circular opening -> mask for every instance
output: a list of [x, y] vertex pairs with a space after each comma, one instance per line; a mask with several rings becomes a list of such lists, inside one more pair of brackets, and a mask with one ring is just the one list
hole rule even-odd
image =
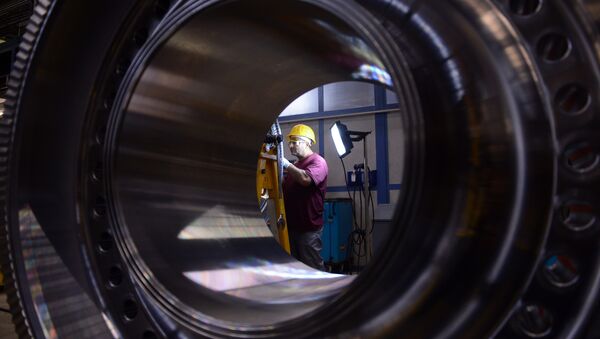
[[540, 58], [547, 62], [556, 62], [562, 60], [567, 57], [571, 49], [571, 43], [567, 37], [562, 34], [558, 33], [548, 33], [541, 37], [537, 44], [537, 53]]
[[5, 102], [6, 100], [2, 97], [0, 97], [0, 118], [1, 120], [4, 116], [5, 107], [4, 109]]
[[104, 171], [102, 163], [97, 163], [91, 175], [92, 179], [97, 182], [101, 182], [103, 179], [103, 171]]
[[[138, 254], [159, 284], [175, 297], [170, 299], [193, 314], [252, 325], [274, 324], [299, 317], [326, 305], [346, 291], [373, 251], [367, 244], [371, 237], [374, 216], [355, 215], [370, 222], [358, 245], [349, 247], [347, 243], [358, 242], [357, 236], [342, 235], [337, 246], [358, 252], [360, 258], [343, 267], [328, 267], [333, 273], [313, 269], [292, 257], [282, 249], [261, 214], [257, 194], [257, 164], [261, 147], [273, 122], [290, 104], [307, 92], [318, 98], [319, 86], [328, 98], [341, 89], [358, 88], [365, 91], [371, 106], [375, 105], [374, 90], [388, 91], [390, 97], [395, 96], [390, 76], [376, 54], [355, 30], [326, 11], [300, 2], [275, 7], [282, 13], [267, 17], [242, 1], [226, 6], [212, 8], [192, 18], [157, 50], [135, 86], [127, 107], [118, 141], [114, 174], [120, 210]], [[329, 176], [331, 185], [343, 186], [346, 175], [337, 157], [333, 157], [334, 148], [329, 129], [333, 119], [305, 121], [312, 125], [318, 136], [316, 147], [325, 147], [325, 156], [338, 174]], [[375, 112], [343, 120], [352, 128], [366, 122], [365, 128], [372, 130], [375, 125]], [[363, 160], [362, 146], [357, 142], [355, 151], [346, 158], [350, 171]], [[389, 125], [394, 134], [400, 130], [399, 112], [395, 112]], [[388, 153], [398, 157], [402, 135], [392, 135], [396, 146]], [[364, 197], [361, 210], [367, 211], [367, 205], [377, 205], [377, 196]], [[325, 100], [323, 109], [337, 112], [350, 109], [330, 106]], [[368, 166], [376, 167], [375, 151], [369, 150], [371, 157]], [[400, 180], [402, 171], [394, 171], [390, 178]], [[293, 122], [282, 122], [284, 135]], [[387, 212], [389, 225], [395, 210], [388, 208]], [[342, 190], [332, 196], [347, 197], [348, 193]], [[375, 132], [366, 141], [375, 146]], [[225, 62], [239, 59], [243, 54], [245, 62]], [[391, 192], [397, 202], [398, 188]], [[387, 102], [378, 103], [393, 111]], [[222, 312], [227, 306], [235, 311]], [[345, 88], [333, 86], [344, 82]]]
[[518, 331], [531, 338], [541, 338], [551, 334], [553, 323], [553, 318], [550, 312], [543, 307], [537, 305], [527, 304], [518, 309], [512, 319], [513, 325]]
[[123, 275], [122, 270], [118, 267], [114, 266], [110, 268], [109, 275], [109, 282], [112, 287], [116, 287], [120, 285], [122, 283], [123, 279]]
[[548, 258], [547, 258], [544, 264], [544, 271], [545, 275], [552, 285], [562, 288], [574, 285], [578, 280], [579, 274], [575, 264], [568, 256], [562, 255], [554, 255]]
[[566, 165], [569, 169], [576, 173], [582, 174], [591, 172], [597, 167], [600, 161], [600, 157], [591, 146], [586, 142], [582, 142], [580, 143], [574, 144], [567, 147], [564, 153], [564, 157]]
[[561, 206], [560, 215], [559, 215], [562, 222], [570, 229], [574, 231], [579, 232], [586, 230], [592, 226], [596, 221], [596, 216], [592, 205], [586, 202], [574, 201], [570, 201], [565, 203]]
[[105, 140], [106, 132], [106, 127], [102, 128], [100, 128], [96, 134], [96, 136], [95, 140], [98, 145], [103, 145]]
[[555, 102], [558, 107], [562, 113], [571, 116], [577, 115], [581, 113], [590, 105], [591, 101], [591, 97], [589, 91], [581, 86], [576, 84], [570, 84], [561, 88], [556, 94], [555, 98]]
[[[378, 189], [378, 178], [387, 177], [392, 186], [400, 186], [404, 150], [402, 144], [403, 132], [396, 93], [385, 85], [390, 77], [380, 69], [364, 67], [360, 77], [380, 82], [350, 81], [328, 83], [310, 90], [293, 100], [283, 111], [269, 133], [261, 152], [282, 156], [301, 169], [308, 169], [313, 178], [319, 178], [318, 167], [311, 165], [314, 157], [321, 158], [327, 166], [327, 180], [322, 184], [325, 191], [322, 217], [316, 226], [323, 225], [320, 237], [322, 246], [317, 260], [295, 248], [301, 246], [299, 230], [303, 230], [307, 222], [303, 217], [318, 213], [309, 208], [301, 208], [297, 206], [311, 206], [309, 201], [296, 197], [306, 192], [300, 183], [292, 177], [289, 170], [283, 170], [283, 178], [276, 178], [275, 162], [266, 158], [259, 159], [257, 171], [258, 184], [257, 193], [261, 196], [259, 204], [262, 215], [280, 244], [285, 240], [280, 239], [277, 215], [283, 215], [277, 208], [278, 192], [270, 189], [268, 183], [281, 180], [285, 209], [285, 218], [289, 237], [282, 236], [290, 241], [293, 256], [308, 265], [329, 272], [354, 275], [363, 270], [381, 247], [382, 240], [388, 237], [391, 219], [384, 216], [375, 221], [373, 216], [384, 214], [390, 205], [398, 205], [400, 189]], [[303, 134], [308, 138], [316, 138], [316, 143], [309, 144], [290, 142], [290, 140]], [[376, 141], [381, 143], [368, 150], [369, 155], [365, 157], [365, 146]], [[372, 111], [380, 111], [384, 106], [387, 111], [383, 116]], [[382, 96], [381, 102], [375, 102], [376, 91]], [[375, 168], [376, 159], [380, 159], [379, 172]], [[378, 123], [386, 123], [385, 128], [373, 126]], [[351, 114], [338, 113], [344, 110], [352, 110]], [[346, 145], [337, 143], [346, 137]], [[352, 132], [339, 134], [339, 129]], [[377, 197], [377, 192], [384, 193]]]
[[125, 320], [129, 321], [134, 320], [138, 313], [138, 306], [136, 301], [132, 299], [128, 299], [123, 302], [123, 315], [125, 319]]
[[509, 5], [511, 12], [518, 15], [522, 16], [526, 16], [534, 14], [538, 12], [541, 8], [542, 4], [542, 0], [510, 0]]
[[106, 202], [104, 198], [105, 197], [98, 196], [96, 199], [93, 210], [93, 216], [97, 218], [101, 218], [105, 216], [106, 214], [107, 209]]
[[[439, 39], [424, 40], [419, 33], [414, 37], [430, 55], [416, 48], [410, 60], [444, 64], [425, 71], [419, 66], [407, 71], [395, 47], [411, 46], [412, 38], [392, 46], [369, 25], [355, 23], [349, 15], [345, 22], [328, 10], [336, 4], [355, 6], [354, 2], [327, 2], [327, 10], [307, 1], [267, 1], [269, 14], [245, 1], [228, 1], [190, 17], [161, 42], [143, 49], [136, 80], [121, 92], [129, 95], [113, 113], [109, 146], [110, 192], [118, 223], [113, 224], [129, 272], [142, 282], [140, 297], [160, 305], [158, 312], [181, 319], [200, 331], [225, 330], [242, 327], [255, 335], [267, 327], [290, 333], [303, 326], [303, 322], [345, 306], [370, 308], [371, 297], [386, 306], [415, 286], [410, 296], [425, 294], [418, 282], [428, 282], [432, 262], [449, 262], [453, 275], [482, 273], [507, 246], [510, 237], [501, 237], [491, 246], [481, 224], [492, 219], [499, 225], [510, 225], [515, 212], [511, 202], [521, 169], [555, 164], [552, 157], [514, 169], [523, 160], [511, 151], [519, 148], [515, 134], [498, 107], [509, 107], [505, 94], [538, 105], [535, 99], [505, 92], [497, 80], [506, 74], [495, 73], [487, 79], [469, 76], [480, 70], [496, 70], [485, 57], [464, 73], [459, 59], [439, 59]], [[401, 202], [388, 203], [387, 213], [395, 228], [380, 256], [359, 275], [324, 272], [307, 266], [285, 253], [266, 223], [258, 199], [269, 189], [257, 189], [257, 173], [267, 173], [256, 165], [267, 133], [280, 113], [283, 138], [296, 122], [306, 122], [316, 133], [318, 148], [324, 145], [325, 157], [337, 151], [329, 134], [337, 119], [346, 125], [346, 131], [357, 132], [353, 151], [346, 155], [344, 168], [336, 157], [329, 166], [338, 166], [339, 195], [348, 196], [347, 185], [354, 183], [366, 182], [368, 167], [386, 172], [372, 152], [391, 121], [379, 120], [388, 109], [387, 90], [406, 108], [397, 120], [406, 125], [407, 138], [389, 133], [396, 141], [385, 146], [391, 155], [403, 148], [402, 139], [416, 142], [406, 167], [411, 176]], [[357, 99], [338, 86], [344, 83], [354, 86], [371, 86], [372, 106], [377, 118], [368, 117], [372, 128], [361, 128], [356, 107], [339, 107], [326, 100], [336, 93]], [[368, 226], [340, 238], [347, 251], [368, 254], [371, 230]], [[282, 119], [288, 106], [305, 95], [318, 97], [316, 109], [300, 112], [302, 118]], [[428, 113], [421, 113], [412, 94], [421, 89], [444, 99], [422, 103]], [[462, 105], [463, 95], [480, 86], [486, 90], [472, 92], [481, 106]], [[530, 196], [551, 194], [550, 185], [536, 185]], [[446, 258], [454, 248], [464, 248], [471, 254], [460, 258]], [[372, 221], [383, 213], [354, 214], [354, 219]], [[379, 192], [363, 199], [362, 206], [379, 203]], [[465, 257], [476, 258], [475, 267], [454, 264]], [[490, 56], [473, 47], [464, 57]], [[497, 91], [504, 93], [496, 100], [487, 100], [483, 94]], [[336, 114], [307, 121], [313, 114], [327, 111]], [[414, 27], [429, 35], [434, 31], [415, 21]], [[507, 200], [490, 215], [490, 203]], [[486, 186], [494, 181], [506, 183], [500, 190]], [[376, 182], [387, 189], [403, 182]], [[543, 174], [534, 179], [547, 183], [554, 178]], [[534, 262], [524, 261], [522, 269], [534, 269]], [[395, 289], [389, 292], [374, 287], [374, 283]], [[483, 274], [472, 281], [472, 288], [484, 279]], [[535, 130], [545, 130], [542, 116]], [[439, 74], [439, 82], [434, 85], [428, 80]], [[433, 207], [419, 205], [425, 200], [433, 201]], [[468, 287], [462, 284], [456, 291], [461, 294]], [[366, 141], [360, 152], [361, 131]], [[328, 318], [326, 327], [339, 320]], [[438, 156], [422, 154], [429, 149]], [[392, 83], [407, 87], [392, 89]], [[444, 176], [434, 172], [443, 167]], [[467, 107], [480, 107], [482, 112]]]
[[102, 252], [106, 252], [110, 251], [113, 247], [113, 239], [110, 233], [106, 232], [103, 232], [100, 236], [99, 245], [98, 243], [99, 248]]
[[113, 103], [112, 99], [114, 99], [114, 94], [109, 94], [106, 99], [103, 101], [102, 106], [103, 109], [108, 112], [111, 108]]

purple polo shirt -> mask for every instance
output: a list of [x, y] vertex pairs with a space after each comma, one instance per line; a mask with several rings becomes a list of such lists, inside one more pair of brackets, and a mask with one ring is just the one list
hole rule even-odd
[[289, 228], [300, 232], [317, 231], [323, 226], [323, 213], [324, 199], [327, 185], [328, 167], [326, 162], [318, 153], [314, 153], [302, 160], [298, 161], [293, 165], [304, 170], [312, 180], [312, 184], [307, 187], [305, 187], [293, 180], [290, 175], [286, 175], [283, 181], [283, 186], [285, 209]]

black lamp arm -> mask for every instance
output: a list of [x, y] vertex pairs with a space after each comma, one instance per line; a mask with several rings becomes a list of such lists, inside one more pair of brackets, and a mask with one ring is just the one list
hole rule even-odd
[[368, 132], [354, 131], [348, 130], [347, 133], [352, 141], [359, 141], [364, 139], [367, 135], [371, 133], [372, 132]]

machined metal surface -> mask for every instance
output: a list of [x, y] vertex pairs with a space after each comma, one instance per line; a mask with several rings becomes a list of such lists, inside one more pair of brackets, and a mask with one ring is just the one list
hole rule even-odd
[[[344, 1], [158, 1], [154, 3], [131, 1], [40, 2], [24, 38], [1, 122], [3, 149], [3, 263], [16, 324], [24, 337], [95, 335], [122, 337], [391, 337], [426, 338], [441, 337], [553, 338], [594, 337], [592, 322], [600, 277], [598, 258], [599, 155], [598, 124], [598, 28], [594, 2], [528, 1]], [[347, 80], [378, 81], [396, 92], [406, 134], [403, 188], [387, 244], [359, 276], [341, 276], [313, 270], [292, 259], [280, 248], [260, 215], [255, 188], [256, 159], [264, 136], [279, 113], [299, 95], [321, 84]], [[60, 41], [70, 41], [59, 53], [49, 49]], [[388, 76], [367, 78], [364, 67]], [[49, 272], [64, 276], [64, 280], [49, 279]], [[88, 313], [74, 316], [83, 304]]]

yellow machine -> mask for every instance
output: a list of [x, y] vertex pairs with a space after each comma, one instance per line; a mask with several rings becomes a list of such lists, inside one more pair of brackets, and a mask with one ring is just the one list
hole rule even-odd
[[288, 232], [286, 220], [283, 194], [281, 185], [283, 172], [279, 159], [283, 156], [281, 131], [278, 123], [275, 123], [272, 128], [261, 148], [258, 161], [256, 178], [257, 196], [261, 211], [269, 227], [284, 250], [289, 254], [290, 248]]

